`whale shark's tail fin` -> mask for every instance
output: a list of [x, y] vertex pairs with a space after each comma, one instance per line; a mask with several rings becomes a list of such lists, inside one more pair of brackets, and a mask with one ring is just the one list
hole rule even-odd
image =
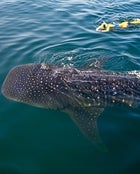
[[69, 108], [63, 111], [67, 113], [68, 113], [84, 135], [93, 142], [95, 146], [97, 146], [98, 149], [104, 152], [106, 152], [108, 151], [107, 148], [100, 138], [98, 131], [97, 124], [97, 117], [103, 112], [103, 108], [85, 107], [72, 107], [74, 108]]

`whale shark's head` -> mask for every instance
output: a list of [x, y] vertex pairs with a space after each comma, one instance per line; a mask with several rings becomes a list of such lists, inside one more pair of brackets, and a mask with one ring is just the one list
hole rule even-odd
[[10, 71], [7, 76], [2, 86], [2, 92], [5, 97], [16, 101], [26, 103], [32, 105], [39, 106], [37, 107], [54, 108], [52, 109], [59, 107], [60, 103], [56, 101], [54, 87], [55, 82], [52, 83], [52, 78], [53, 66], [46, 64], [24, 64], [26, 65], [17, 66]]

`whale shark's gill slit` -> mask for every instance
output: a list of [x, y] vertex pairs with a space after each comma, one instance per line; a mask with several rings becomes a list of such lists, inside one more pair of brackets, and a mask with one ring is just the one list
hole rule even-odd
[[140, 89], [139, 91], [140, 87], [139, 85], [137, 86], [135, 86], [131, 87], [133, 86], [128, 86], [129, 91], [131, 91], [131, 93], [133, 96], [138, 95], [140, 95]]

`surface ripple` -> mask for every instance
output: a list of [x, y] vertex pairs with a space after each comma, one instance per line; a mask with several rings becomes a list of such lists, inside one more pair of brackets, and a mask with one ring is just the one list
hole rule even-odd
[[[22, 0], [0, 0], [0, 57], [1, 61], [0, 66], [1, 77], [0, 82], [2, 83], [8, 72], [11, 68], [19, 64], [44, 62], [64, 65], [69, 64], [78, 67], [88, 67], [97, 59], [103, 60], [104, 69], [117, 71], [140, 70], [140, 26], [132, 26], [126, 29], [119, 29], [106, 33], [97, 32], [96, 27], [103, 22], [118, 22], [135, 18], [139, 18], [140, 2], [137, 0], [130, 0], [126, 1], [118, 0], [80, 0], [82, 1], [74, 0], [69, 1], [63, 0], [30, 0], [26, 1]], [[140, 128], [140, 113], [139, 108], [133, 110], [126, 108], [106, 108], [104, 112], [98, 120], [98, 124], [101, 135], [111, 151], [107, 154], [102, 154], [96, 150], [92, 144], [82, 136], [78, 129], [68, 117], [63, 113], [56, 111], [42, 110], [7, 100], [0, 94], [1, 109], [0, 110], [0, 173], [6, 173], [10, 174], [15, 173], [27, 174], [62, 173], [90, 173], [99, 174], [106, 173], [110, 174], [131, 173], [139, 173], [140, 152], [139, 150], [140, 142], [139, 138]]]

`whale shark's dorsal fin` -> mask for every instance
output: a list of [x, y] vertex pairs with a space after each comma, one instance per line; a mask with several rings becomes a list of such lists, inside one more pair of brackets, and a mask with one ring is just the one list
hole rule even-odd
[[84, 135], [94, 143], [97, 147], [98, 148], [102, 151], [107, 151], [107, 149], [105, 145], [100, 138], [98, 131], [97, 124], [97, 118], [101, 113], [105, 109], [101, 108], [87, 107], [71, 107], [73, 108], [68, 108], [63, 111], [67, 113], [68, 113]]

